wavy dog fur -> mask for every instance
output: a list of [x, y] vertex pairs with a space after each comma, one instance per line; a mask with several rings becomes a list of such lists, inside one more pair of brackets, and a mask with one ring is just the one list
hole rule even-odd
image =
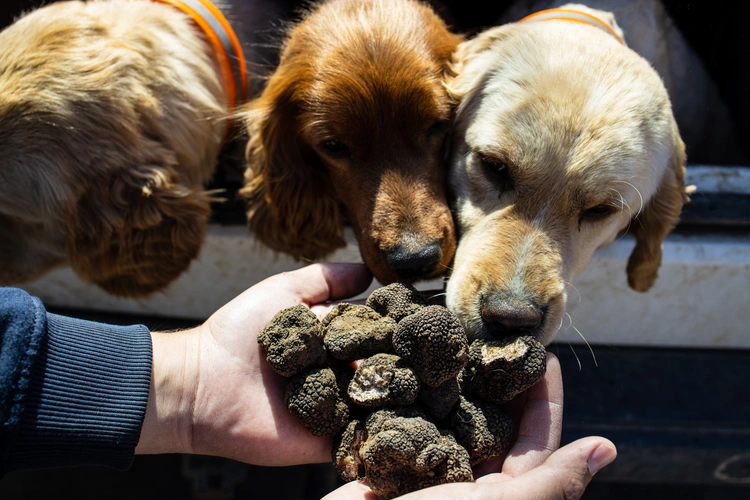
[[145, 0], [59, 1], [25, 14], [0, 34], [0, 143], [3, 153], [0, 159], [0, 285], [30, 282], [58, 266], [71, 265], [81, 278], [117, 296], [142, 297], [164, 288], [185, 270], [200, 251], [210, 213], [211, 194], [204, 187], [213, 174], [227, 128], [228, 109], [227, 92], [211, 48], [189, 17], [170, 5]]
[[[684, 184], [685, 150], [664, 85], [649, 63], [602, 29], [576, 22], [549, 21], [509, 24], [490, 29], [463, 43], [455, 55], [457, 77], [448, 86], [459, 105], [448, 174], [458, 220], [459, 242], [453, 270], [447, 285], [446, 305], [462, 319], [471, 337], [491, 338], [520, 333], [534, 334], [545, 344], [551, 342], [562, 325], [566, 301], [566, 286], [587, 264], [594, 250], [611, 242], [624, 229], [635, 236], [636, 244], [627, 266], [628, 284], [643, 293], [654, 284], [661, 261], [661, 243], [677, 222], [687, 196]], [[566, 7], [593, 13], [619, 31], [612, 14], [570, 4]]]
[[344, 245], [343, 230], [347, 217], [356, 234], [363, 259], [382, 283], [433, 277], [445, 272], [455, 252], [455, 237], [452, 219], [445, 194], [444, 139], [453, 108], [442, 82], [452, 53], [461, 40], [428, 5], [412, 0], [330, 0], [313, 4], [287, 32], [279, 65], [270, 76], [262, 94], [248, 106], [246, 116], [249, 132], [246, 183], [241, 193], [247, 200], [248, 225], [265, 245], [299, 259], [320, 259]]

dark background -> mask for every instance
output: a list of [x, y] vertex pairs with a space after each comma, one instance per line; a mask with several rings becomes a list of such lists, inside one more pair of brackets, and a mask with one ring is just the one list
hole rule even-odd
[[[563, 443], [591, 434], [605, 435], [618, 446], [618, 460], [597, 475], [584, 496], [585, 500], [665, 499], [698, 500], [750, 499], [750, 351], [641, 348], [605, 345], [593, 346], [593, 356], [586, 347], [552, 344], [549, 349], [561, 359], [566, 392]], [[92, 467], [11, 473], [0, 482], [0, 499], [9, 500], [58, 498], [166, 500], [173, 499], [269, 499], [316, 500], [341, 483], [330, 464], [274, 468], [256, 467], [216, 458], [167, 455], [136, 457], [133, 467], [124, 472]], [[736, 121], [743, 145], [750, 148], [750, 100], [746, 95], [750, 86], [750, 46], [747, 36], [750, 4], [733, 1], [664, 1], [666, 7], [715, 80]], [[506, 1], [445, 1], [432, 3], [455, 30], [468, 34], [492, 25], [510, 3]], [[747, 230], [736, 226], [738, 212], [742, 221], [750, 220], [750, 211], [744, 198], [726, 204], [730, 197], [721, 202], [696, 200], [684, 218], [688, 225], [723, 222], [723, 230]], [[143, 323], [153, 329], [185, 327], [190, 323], [162, 318], [95, 314], [89, 311], [62, 310], [57, 313], [120, 324]], [[4, 0], [0, 8], [0, 28], [10, 23], [19, 13], [43, 3], [31, 0]], [[276, 2], [281, 18], [291, 18], [300, 2]], [[219, 222], [242, 223], [242, 211], [217, 212]], [[268, 29], [274, 30], [278, 19], [267, 19]]]

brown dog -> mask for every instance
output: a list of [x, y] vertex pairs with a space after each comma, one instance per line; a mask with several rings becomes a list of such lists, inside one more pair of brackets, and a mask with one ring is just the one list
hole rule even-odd
[[247, 113], [249, 134], [247, 182], [241, 193], [248, 199], [248, 223], [263, 243], [300, 259], [320, 259], [344, 244], [343, 233], [346, 217], [353, 227], [363, 259], [381, 283], [435, 277], [445, 272], [456, 250], [453, 223], [445, 196], [444, 142], [452, 110], [443, 82], [450, 56], [460, 41], [428, 5], [412, 0], [331, 0], [316, 4], [289, 31], [279, 63], [258, 99], [250, 104]]
[[661, 242], [677, 222], [687, 197], [683, 182], [686, 155], [664, 84], [649, 63], [621, 42], [622, 33], [611, 14], [571, 4], [561, 10], [487, 30], [461, 45], [456, 56], [457, 77], [448, 84], [459, 105], [449, 167], [460, 236], [453, 271], [447, 286], [446, 305], [460, 317], [472, 337], [490, 338], [522, 333], [535, 335], [545, 344], [551, 341], [562, 324], [566, 302], [566, 285], [586, 266], [594, 250], [609, 243], [626, 228], [637, 242], [627, 266], [628, 282], [633, 289], [646, 292], [656, 279], [661, 259]]
[[[212, 194], [204, 188], [214, 172], [223, 142], [228, 138], [229, 120], [234, 108], [241, 104], [247, 80], [242, 48], [224, 16], [206, 0], [59, 1], [26, 14], [0, 34], [0, 142], [3, 150], [0, 174], [0, 285], [18, 284], [34, 280], [55, 267], [71, 265], [81, 278], [115, 295], [138, 297], [163, 289], [188, 267], [200, 250], [211, 211]], [[199, 16], [198, 11], [208, 12], [208, 17]]]

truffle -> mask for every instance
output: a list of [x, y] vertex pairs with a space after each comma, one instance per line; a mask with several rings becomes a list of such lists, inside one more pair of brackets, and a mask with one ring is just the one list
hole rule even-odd
[[349, 422], [345, 429], [334, 437], [333, 441], [332, 458], [333, 463], [340, 477], [346, 482], [365, 477], [364, 465], [359, 455], [359, 448], [366, 438], [367, 434], [364, 428], [364, 424], [359, 420], [356, 419]]
[[360, 363], [349, 385], [348, 394], [352, 401], [362, 406], [371, 407], [394, 406], [409, 406], [416, 400], [420, 385], [419, 381], [411, 368], [400, 359], [396, 354], [379, 353], [368, 358]]
[[432, 387], [437, 386], [457, 375], [465, 365], [468, 359], [468, 341], [466, 333], [456, 316], [444, 307], [437, 305], [429, 305], [404, 318], [399, 322], [393, 338], [393, 346], [397, 354], [410, 363], [422, 382]]
[[507, 450], [511, 442], [513, 434], [513, 423], [511, 418], [503, 412], [499, 405], [467, 396], [461, 395], [457, 404], [450, 413], [450, 428], [455, 434], [456, 440], [469, 452], [471, 465], [473, 466], [500, 455]]
[[309, 367], [325, 365], [327, 356], [323, 342], [322, 326], [316, 315], [309, 309], [302, 304], [279, 311], [257, 336], [258, 343], [265, 349], [267, 361], [276, 372], [285, 377], [290, 377]]
[[397, 322], [405, 317], [414, 313], [428, 304], [419, 291], [412, 285], [407, 283], [397, 282], [374, 290], [367, 299], [365, 305], [370, 307], [383, 316], [388, 316], [392, 318]]
[[314, 436], [330, 437], [335, 435], [347, 426], [350, 416], [349, 404], [346, 394], [347, 388], [352, 376], [353, 370], [348, 367], [330, 366], [319, 368], [313, 368], [299, 374], [292, 378], [287, 385], [285, 397], [285, 402], [288, 409]]
[[459, 401], [460, 390], [457, 377], [453, 377], [435, 387], [431, 387], [425, 384], [421, 385], [418, 398], [427, 408], [430, 414], [436, 419], [441, 420], [447, 417], [453, 407]]
[[420, 489], [435, 485], [451, 482], [468, 482], [474, 480], [468, 452], [458, 444], [450, 432], [440, 431], [435, 424], [421, 417], [405, 417], [379, 418], [376, 412], [366, 420], [367, 438], [361, 446], [358, 453], [363, 464], [369, 486], [380, 499], [387, 500]]
[[[303, 423], [313, 435], [333, 437], [332, 461], [341, 478], [347, 481], [359, 479], [367, 482], [379, 500], [386, 500], [423, 488], [448, 482], [473, 481], [472, 466], [506, 453], [513, 438], [513, 423], [502, 404], [539, 381], [546, 371], [546, 349], [534, 337], [528, 336], [495, 341], [476, 340], [470, 344], [458, 318], [442, 305], [428, 305], [411, 285], [395, 284], [376, 290], [367, 300], [367, 305], [339, 303], [320, 323], [304, 305], [281, 312], [263, 331], [258, 340], [267, 349], [269, 364], [283, 367], [279, 373], [296, 373], [287, 384], [286, 403], [289, 411]], [[360, 361], [355, 371], [350, 361]], [[299, 350], [310, 350], [309, 357], [303, 355]]]
[[469, 349], [469, 361], [458, 377], [462, 393], [475, 395], [485, 400], [500, 403], [508, 402], [517, 395], [537, 383], [546, 373], [546, 348], [532, 336], [522, 336], [499, 341], [486, 341], [479, 339], [474, 340]]
[[392, 318], [381, 315], [368, 306], [342, 303], [334, 307], [323, 320], [324, 334], [323, 341], [326, 349], [330, 356], [338, 360], [347, 361], [353, 361], [391, 350], [392, 337], [396, 328], [396, 322]]

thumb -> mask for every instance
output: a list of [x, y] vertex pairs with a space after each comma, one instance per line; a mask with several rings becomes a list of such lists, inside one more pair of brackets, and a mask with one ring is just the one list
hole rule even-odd
[[[601, 437], [584, 437], [553, 452], [542, 465], [512, 480], [499, 483], [493, 482], [493, 475], [486, 476], [477, 480], [484, 486], [495, 489], [494, 495], [487, 491], [487, 497], [479, 495], [479, 498], [546, 500], [553, 500], [557, 499], [572, 500], [580, 499], [595, 473], [611, 463], [617, 456], [616, 446], [610, 441]], [[498, 496], [497, 488], [502, 488], [502, 495]]]

